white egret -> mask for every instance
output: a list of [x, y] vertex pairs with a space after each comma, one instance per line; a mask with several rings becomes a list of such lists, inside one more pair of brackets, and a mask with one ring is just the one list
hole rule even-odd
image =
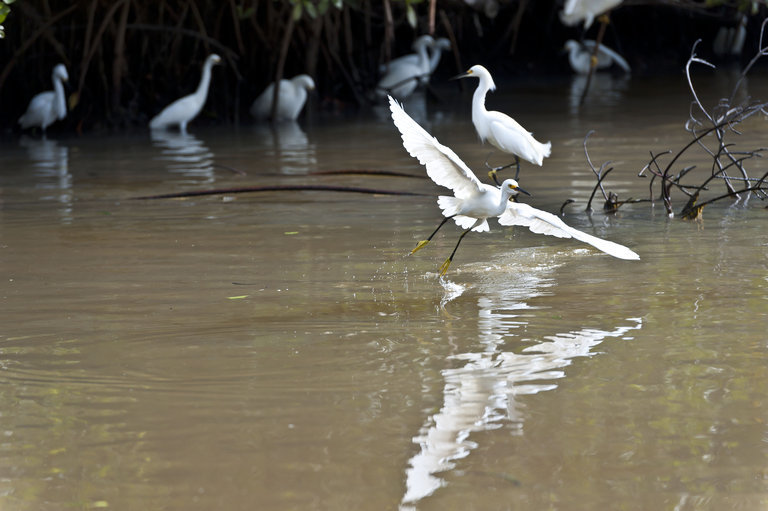
[[427, 48], [434, 44], [434, 39], [429, 35], [423, 35], [415, 40], [412, 47], [416, 53], [416, 59], [407, 54], [406, 59], [394, 65], [390, 64], [387, 71], [379, 81], [376, 87], [376, 95], [382, 98], [391, 95], [401, 100], [407, 98], [417, 87], [422, 81], [428, 79], [430, 72], [430, 59]]
[[562, 23], [568, 26], [574, 26], [582, 22], [585, 30], [589, 28], [597, 17], [620, 5], [623, 0], [566, 0], [563, 9], [560, 13], [560, 18]]
[[38, 94], [33, 97], [30, 102], [25, 113], [17, 120], [23, 130], [32, 127], [40, 127], [44, 134], [47, 127], [57, 120], [63, 120], [66, 116], [67, 112], [64, 89], [62, 82], [68, 81], [68, 74], [66, 68], [63, 64], [58, 64], [53, 69], [52, 73], [53, 91], [46, 91]]
[[[481, 65], [474, 65], [465, 73], [454, 78], [478, 77], [479, 83], [472, 98], [472, 121], [482, 142], [487, 141], [497, 148], [516, 157], [517, 171], [515, 178], [519, 176], [519, 157], [531, 163], [541, 166], [545, 157], [549, 157], [551, 153], [551, 142], [544, 144], [535, 140], [532, 134], [522, 127], [519, 123], [509, 116], [503, 113], [495, 111], [488, 111], [485, 106], [485, 98], [488, 91], [495, 90], [495, 84], [489, 71]], [[495, 173], [497, 169], [492, 169], [491, 175], [496, 182]]]
[[[574, 72], [581, 74], [589, 74], [591, 66], [591, 61], [597, 42], [593, 40], [585, 40], [581, 43], [574, 40], [567, 40], [563, 48], [568, 52], [569, 63]], [[627, 73], [631, 72], [631, 68], [625, 59], [615, 51], [600, 43], [596, 56], [597, 58], [595, 69], [605, 69], [611, 67], [614, 63], [623, 69]]]
[[[451, 50], [451, 44], [449, 39], [445, 38], [439, 38], [434, 40], [428, 45], [429, 53], [428, 68], [424, 72], [430, 76], [435, 70], [439, 64], [443, 51]], [[416, 52], [398, 57], [390, 61], [389, 65], [382, 64], [379, 68], [380, 73], [386, 73], [387, 69], [402, 65], [418, 65], [420, 62], [420, 55]]]
[[409, 116], [393, 98], [389, 96], [390, 108], [394, 124], [400, 131], [405, 149], [426, 168], [428, 176], [437, 184], [453, 190], [454, 196], [439, 196], [438, 204], [445, 218], [427, 239], [420, 241], [411, 253], [415, 252], [425, 246], [445, 223], [450, 219], [464, 229], [453, 251], [440, 268], [440, 275], [445, 275], [461, 241], [469, 231], [484, 232], [490, 231], [487, 218], [496, 217], [501, 225], [518, 225], [528, 227], [532, 232], [564, 238], [573, 238], [591, 245], [600, 250], [620, 259], [636, 260], [640, 257], [628, 248], [610, 241], [604, 240], [570, 227], [555, 215], [508, 199], [522, 191], [514, 179], [506, 179], [499, 188], [481, 182], [463, 161], [449, 148], [441, 144]]
[[[308, 95], [308, 91], [315, 90], [315, 84], [312, 78], [306, 74], [302, 74], [296, 76], [289, 80], [285, 79], [280, 80], [279, 87], [279, 93], [278, 106], [275, 121], [292, 121], [296, 120], [305, 104]], [[250, 109], [251, 115], [257, 119], [262, 120], [267, 119], [271, 115], [274, 96], [274, 89], [275, 85], [273, 82], [261, 93], [253, 103]]]
[[181, 98], [175, 101], [162, 110], [159, 114], [152, 118], [149, 124], [151, 129], [166, 129], [177, 124], [181, 133], [186, 133], [187, 124], [198, 115], [206, 101], [210, 83], [212, 66], [221, 62], [221, 58], [215, 54], [211, 54], [206, 59], [203, 67], [202, 76], [196, 91], [194, 93]]

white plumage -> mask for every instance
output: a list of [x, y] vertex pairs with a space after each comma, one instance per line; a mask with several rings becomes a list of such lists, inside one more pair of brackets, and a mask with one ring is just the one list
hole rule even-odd
[[589, 28], [593, 23], [595, 18], [621, 4], [623, 0], [566, 0], [563, 10], [560, 13], [560, 18], [562, 23], [568, 26], [574, 26], [582, 22], [585, 30]]
[[376, 95], [383, 99], [387, 96], [391, 95], [401, 100], [405, 99], [416, 89], [419, 84], [428, 80], [431, 70], [430, 57], [427, 50], [436, 43], [430, 35], [423, 35], [415, 40], [412, 47], [416, 53], [403, 56], [393, 60], [388, 67], [387, 71], [379, 81], [376, 87]]
[[[428, 69], [423, 70], [430, 75], [433, 73], [439, 64], [443, 51], [449, 50], [451, 46], [450, 40], [446, 38], [439, 38], [430, 42], [429, 47]], [[412, 53], [395, 58], [390, 61], [389, 65], [382, 64], [378, 70], [382, 73], [386, 73], [387, 69], [391, 69], [401, 65], [415, 65], [420, 63], [420, 55], [417, 53]], [[432, 39], [428, 35], [423, 37]]]
[[[279, 81], [279, 92], [278, 107], [275, 120], [279, 121], [290, 120], [296, 120], [305, 104], [308, 96], [308, 91], [314, 90], [315, 84], [313, 80], [309, 75], [302, 74], [296, 76], [289, 80], [285, 79]], [[267, 119], [271, 115], [275, 84], [272, 83], [261, 93], [253, 103], [250, 109], [251, 115], [257, 119], [262, 120]]]
[[[574, 40], [567, 40], [564, 47], [567, 52], [568, 50], [569, 63], [574, 72], [581, 74], [588, 74], [590, 70], [592, 56], [597, 43], [593, 40], [586, 40], [581, 43]], [[623, 69], [627, 73], [631, 72], [631, 68], [625, 59], [615, 51], [604, 45], [600, 44], [598, 48], [596, 69], [605, 69], [611, 67], [614, 63]]]
[[198, 115], [206, 101], [210, 84], [212, 66], [221, 62], [220, 56], [212, 53], [206, 60], [204, 64], [201, 79], [195, 92], [179, 99], [170, 104], [151, 120], [149, 125], [151, 129], [166, 129], [172, 126], [178, 126], [182, 133], [186, 133], [187, 124]]
[[474, 65], [465, 73], [455, 78], [478, 77], [479, 83], [472, 98], [472, 121], [481, 140], [486, 141], [500, 150], [517, 156], [531, 163], [541, 166], [545, 157], [549, 157], [551, 153], [551, 142], [544, 144], [537, 141], [532, 134], [522, 127], [519, 123], [509, 116], [503, 113], [495, 111], [488, 111], [485, 106], [485, 98], [488, 91], [495, 90], [495, 84], [489, 71], [481, 65]]
[[514, 179], [506, 179], [499, 188], [480, 182], [471, 170], [450, 148], [441, 144], [410, 117], [391, 96], [389, 100], [393, 121], [401, 134], [404, 146], [410, 155], [416, 158], [426, 168], [428, 176], [437, 184], [452, 190], [455, 196], [439, 196], [438, 204], [445, 218], [429, 238], [420, 242], [412, 253], [426, 245], [447, 220], [452, 218], [459, 226], [465, 229], [458, 241], [451, 256], [441, 265], [440, 274], [445, 274], [462, 239], [470, 231], [483, 232], [490, 231], [487, 218], [496, 217], [501, 225], [518, 225], [528, 227], [532, 232], [564, 238], [573, 238], [591, 245], [600, 250], [620, 259], [636, 260], [640, 257], [628, 248], [610, 241], [604, 240], [570, 227], [555, 215], [508, 199], [522, 191]]
[[68, 81], [68, 74], [66, 68], [63, 64], [58, 64], [53, 69], [52, 73], [53, 91], [46, 91], [38, 94], [33, 97], [30, 102], [25, 113], [17, 120], [23, 130], [32, 127], [40, 127], [44, 134], [47, 127], [57, 120], [62, 120], [66, 117], [67, 111], [64, 90], [62, 82]]

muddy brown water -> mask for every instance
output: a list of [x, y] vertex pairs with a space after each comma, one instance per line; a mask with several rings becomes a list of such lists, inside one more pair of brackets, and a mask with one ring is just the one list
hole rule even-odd
[[[279, 130], [249, 125], [214, 130], [191, 127], [189, 137], [152, 137], [143, 131], [124, 136], [6, 140], [0, 148], [0, 504], [2, 510], [118, 509], [123, 510], [381, 510], [385, 509], [452, 510], [756, 510], [768, 508], [768, 334], [768, 245], [765, 204], [756, 199], [707, 207], [700, 223], [667, 218], [661, 206], [631, 205], [612, 216], [583, 210], [595, 181], [583, 158], [583, 137], [591, 128], [590, 153], [595, 162], [614, 161], [608, 187], [624, 197], [646, 197], [648, 182], [635, 176], [652, 152], [675, 149], [689, 140], [682, 129], [690, 98], [680, 75], [666, 79], [600, 80], [584, 108], [575, 107], [569, 83], [503, 87], [489, 99], [489, 106], [511, 112], [540, 139], [553, 141], [553, 154], [539, 170], [525, 164], [521, 179], [533, 206], [556, 212], [567, 197], [575, 199], [563, 218], [575, 227], [634, 248], [641, 262], [619, 261], [573, 241], [547, 238], [491, 222], [491, 233], [467, 235], [444, 281], [435, 274], [461, 232], [452, 224], [416, 255], [407, 254], [441, 220], [433, 196], [440, 193], [402, 146], [385, 109], [332, 120], [316, 114]], [[443, 104], [411, 102], [405, 108], [474, 168], [481, 169], [491, 150], [477, 141], [469, 119], [469, 96], [445, 88]], [[301, 191], [213, 195], [185, 199], [133, 200], [144, 195], [274, 184], [352, 186], [425, 193], [428, 197]], [[738, 141], [751, 149], [765, 144], [768, 123], [755, 117]], [[422, 178], [312, 174], [342, 168], [412, 172]], [[725, 93], [724, 80], [708, 79], [709, 100]], [[751, 80], [749, 92], [759, 95], [761, 81]]]

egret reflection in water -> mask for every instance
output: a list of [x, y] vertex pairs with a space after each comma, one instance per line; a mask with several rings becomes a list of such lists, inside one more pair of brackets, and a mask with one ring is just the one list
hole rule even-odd
[[296, 121], [286, 121], [281, 123], [271, 124], [259, 124], [254, 126], [253, 138], [268, 148], [263, 156], [275, 158], [280, 172], [284, 174], [304, 174], [317, 169], [316, 144], [310, 143], [309, 138]]
[[192, 134], [165, 130], [151, 130], [151, 137], [153, 145], [161, 150], [161, 154], [154, 159], [167, 162], [166, 167], [170, 173], [177, 174], [188, 177], [191, 184], [210, 183], [215, 181], [214, 168], [214, 154], [202, 141]]
[[33, 172], [36, 179], [35, 187], [40, 189], [51, 190], [51, 195], [43, 196], [42, 200], [56, 200], [62, 205], [61, 214], [63, 220], [71, 220], [73, 196], [72, 187], [72, 176], [69, 169], [69, 148], [53, 140], [49, 140], [44, 137], [40, 139], [26, 136], [21, 136], [19, 144], [26, 149], [34, 170]]
[[576, 115], [584, 105], [588, 106], [617, 107], [623, 99], [625, 94], [629, 87], [630, 79], [629, 75], [624, 74], [620, 75], [615, 75], [611, 73], [594, 73], [589, 82], [589, 90], [583, 106], [581, 103], [582, 95], [589, 79], [586, 75], [578, 74], [574, 74], [571, 78], [569, 93], [569, 107], [571, 115]]
[[[406, 490], [401, 502], [400, 510], [411, 510], [416, 502], [432, 494], [446, 483], [436, 474], [453, 468], [455, 460], [467, 457], [478, 446], [469, 438], [473, 432], [496, 429], [511, 422], [522, 435], [524, 417], [518, 410], [516, 396], [533, 394], [557, 388], [556, 380], [565, 377], [564, 369], [574, 358], [591, 356], [593, 348], [608, 338], [621, 338], [642, 326], [641, 318], [627, 318], [612, 328], [604, 330], [574, 325], [574, 329], [545, 336], [518, 352], [504, 351], [505, 342], [519, 339], [515, 332], [526, 324], [523, 311], [530, 308], [529, 300], [547, 293], [547, 288], [555, 284], [551, 274], [563, 264], [563, 253], [553, 257], [542, 256], [532, 249], [518, 252], [499, 263], [506, 271], [479, 272], [476, 276], [479, 314], [478, 325], [482, 350], [451, 355], [442, 374], [444, 381], [442, 406], [438, 412], [428, 417], [413, 442], [420, 444], [421, 451], [411, 458], [406, 473]], [[463, 293], [447, 280], [445, 287], [450, 300], [455, 300]], [[499, 274], [519, 276], [512, 283], [508, 277], [500, 278]]]

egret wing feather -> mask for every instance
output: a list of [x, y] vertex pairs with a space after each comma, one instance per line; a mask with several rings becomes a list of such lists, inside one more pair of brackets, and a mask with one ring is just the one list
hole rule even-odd
[[610, 241], [601, 239], [571, 227], [554, 214], [534, 208], [527, 204], [511, 202], [498, 220], [501, 225], [516, 225], [528, 227], [533, 233], [549, 235], [562, 238], [573, 238], [588, 244], [610, 255], [621, 259], [632, 260], [640, 260], [639, 256], [629, 248]]
[[441, 144], [409, 116], [396, 101], [390, 95], [389, 99], [392, 116], [395, 125], [401, 133], [404, 146], [411, 156], [417, 158], [420, 163], [425, 166], [429, 177], [438, 185], [451, 189], [457, 198], [461, 199], [470, 197], [480, 192], [483, 185], [463, 161], [449, 148]]

